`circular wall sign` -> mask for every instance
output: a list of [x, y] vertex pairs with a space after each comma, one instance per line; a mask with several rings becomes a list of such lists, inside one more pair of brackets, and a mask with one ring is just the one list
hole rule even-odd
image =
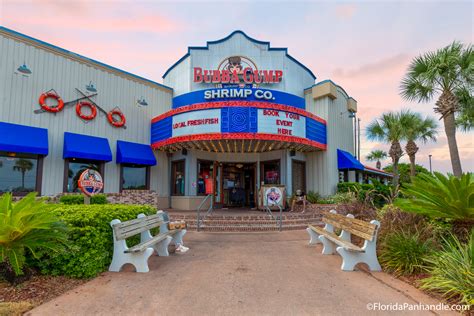
[[282, 203], [283, 194], [280, 188], [276, 187], [269, 187], [265, 192], [265, 197], [267, 201], [267, 205], [269, 206], [278, 205], [282, 205], [281, 201]]
[[81, 174], [78, 181], [78, 186], [85, 195], [90, 196], [94, 195], [98, 193], [102, 190], [103, 186], [103, 180], [99, 172], [95, 170], [89, 169], [85, 169]]

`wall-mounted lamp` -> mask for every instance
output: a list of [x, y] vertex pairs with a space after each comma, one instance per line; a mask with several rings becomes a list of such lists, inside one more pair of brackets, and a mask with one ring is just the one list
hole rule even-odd
[[26, 64], [24, 62], [24, 64], [17, 68], [17, 71], [24, 74], [28, 74], [28, 75], [32, 73], [32, 71], [28, 68]]
[[342, 114], [348, 113], [348, 118], [355, 118], [356, 116], [355, 112], [351, 111], [346, 111], [344, 112], [340, 112], [340, 115], [344, 115]]
[[91, 82], [87, 85], [86, 86], [86, 90], [92, 92], [97, 92], [97, 90], [93, 83], [90, 81]]
[[137, 101], [138, 104], [144, 106], [148, 106], [148, 104], [144, 98], [142, 96], [140, 100], [139, 98]]

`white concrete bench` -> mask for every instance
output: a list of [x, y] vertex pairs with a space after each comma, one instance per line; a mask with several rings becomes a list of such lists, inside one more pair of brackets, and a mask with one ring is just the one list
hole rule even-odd
[[[128, 263], [133, 264], [137, 272], [149, 272], [148, 260], [155, 250], [159, 256], [169, 256], [168, 245], [173, 241], [177, 246], [183, 244], [183, 237], [187, 230], [168, 230], [169, 217], [167, 213], [159, 210], [156, 214], [148, 216], [143, 214], [139, 214], [136, 219], [124, 222], [117, 219], [112, 220], [110, 224], [113, 229], [113, 233], [114, 249], [112, 262], [109, 268], [109, 271], [119, 272], [123, 265]], [[126, 243], [126, 239], [139, 234], [141, 236], [139, 244], [129, 248]], [[159, 227], [159, 234], [152, 236], [150, 230]]]
[[[341, 269], [345, 271], [353, 271], [357, 263], [366, 263], [371, 271], [381, 271], [381, 267], [378, 261], [376, 253], [376, 245], [377, 233], [380, 226], [380, 222], [373, 219], [370, 223], [357, 219], [351, 214], [345, 216], [338, 214], [334, 209], [323, 216], [322, 220], [325, 224], [324, 228], [310, 225], [307, 229], [310, 236], [310, 244], [315, 244], [321, 242], [323, 246], [322, 254], [332, 254], [339, 253], [343, 260]], [[365, 239], [363, 247], [359, 247], [351, 242], [351, 234]], [[339, 236], [334, 233], [334, 228], [342, 230]]]

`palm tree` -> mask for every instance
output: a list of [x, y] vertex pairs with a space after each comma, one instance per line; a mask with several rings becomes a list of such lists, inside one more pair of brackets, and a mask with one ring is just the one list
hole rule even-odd
[[436, 132], [437, 125], [436, 121], [432, 118], [428, 117], [424, 118], [418, 113], [412, 112], [408, 110], [403, 112], [401, 116], [402, 124], [404, 127], [403, 133], [404, 137], [407, 141], [405, 148], [406, 153], [409, 157], [410, 163], [410, 175], [415, 177], [416, 173], [416, 169], [415, 156], [419, 149], [416, 143], [418, 140], [425, 144], [426, 143], [431, 140], [436, 142], [436, 138], [437, 130]]
[[380, 141], [391, 144], [389, 155], [392, 159], [393, 171], [394, 175], [393, 182], [394, 187], [398, 186], [399, 180], [398, 165], [399, 161], [403, 154], [403, 151], [400, 142], [403, 138], [403, 128], [400, 116], [401, 113], [388, 112], [383, 114], [380, 118], [376, 119], [367, 126], [366, 130], [367, 138], [370, 140]]
[[16, 171], [20, 171], [22, 175], [22, 187], [24, 190], [25, 186], [25, 173], [28, 171], [32, 170], [34, 165], [33, 164], [30, 159], [18, 159], [13, 167], [13, 170]]
[[372, 161], [376, 161], [376, 167], [377, 169], [381, 169], [381, 164], [380, 160], [382, 160], [386, 158], [388, 156], [386, 152], [382, 150], [372, 150], [366, 158], [367, 160]]
[[408, 100], [415, 100], [419, 102], [428, 102], [434, 99], [439, 94], [434, 111], [440, 114], [443, 120], [449, 148], [454, 176], [461, 177], [462, 170], [456, 138], [456, 128], [455, 113], [459, 111], [464, 104], [459, 102], [459, 95], [467, 93], [471, 95], [473, 87], [474, 77], [474, 57], [472, 44], [466, 47], [462, 44], [458, 42], [453, 42], [452, 44], [435, 52], [431, 52], [418, 56], [412, 61], [404, 78], [401, 84], [401, 93], [402, 97]]

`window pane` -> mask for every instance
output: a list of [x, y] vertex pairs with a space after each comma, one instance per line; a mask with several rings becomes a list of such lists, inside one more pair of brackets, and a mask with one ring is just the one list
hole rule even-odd
[[78, 187], [78, 180], [82, 172], [87, 169], [92, 169], [100, 172], [100, 165], [97, 163], [89, 161], [79, 161], [69, 161], [68, 179], [67, 190], [66, 192], [80, 192], [80, 189]]
[[145, 166], [136, 167], [128, 166], [123, 166], [123, 178], [122, 189], [127, 190], [142, 190], [146, 189], [147, 167]]
[[200, 195], [210, 194], [213, 190], [213, 162], [209, 161], [199, 161], [198, 159], [198, 169], [197, 190], [197, 194]]
[[184, 195], [185, 189], [185, 161], [178, 161], [172, 163], [172, 173], [173, 171], [172, 177], [173, 181], [172, 188], [172, 194], [175, 195]]
[[35, 191], [36, 187], [37, 165], [37, 158], [17, 157], [2, 156], [0, 158], [0, 192], [8, 192], [19, 193]]
[[263, 180], [265, 184], [280, 184], [280, 166], [279, 161], [274, 161], [272, 162], [264, 162], [263, 165], [263, 172], [264, 172], [263, 176]]

